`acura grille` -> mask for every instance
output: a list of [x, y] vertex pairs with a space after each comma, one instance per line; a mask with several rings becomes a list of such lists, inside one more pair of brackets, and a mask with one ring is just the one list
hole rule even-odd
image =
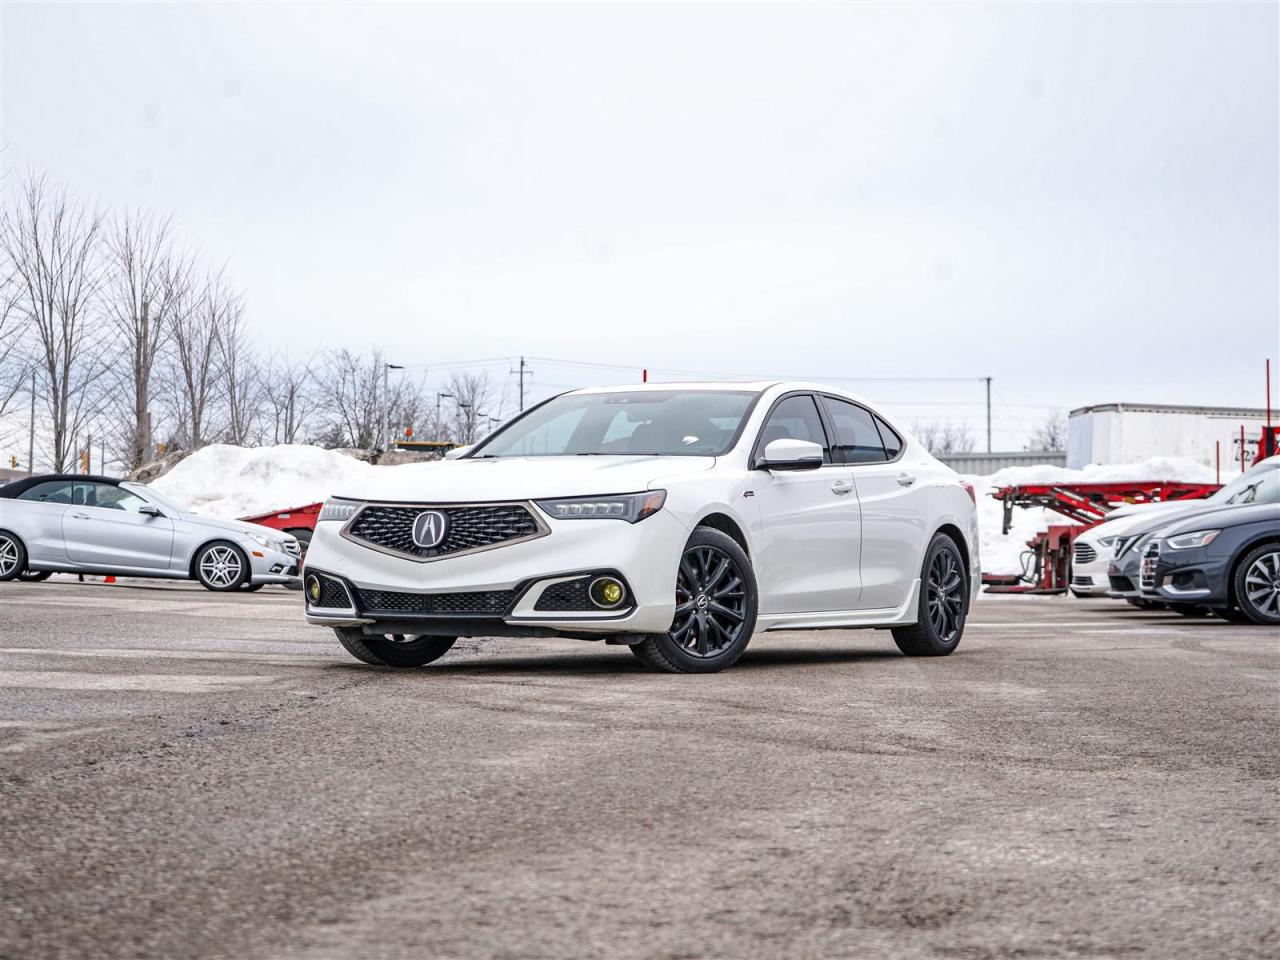
[[1097, 559], [1097, 552], [1094, 547], [1087, 543], [1077, 542], [1074, 546], [1074, 561], [1077, 563], [1091, 563]]
[[517, 590], [477, 591], [427, 594], [363, 589], [357, 589], [357, 602], [362, 613], [377, 614], [397, 614], [417, 616], [500, 616], [504, 614], [514, 601]]
[[[425, 560], [471, 552], [539, 537], [547, 532], [528, 507], [521, 503], [504, 503], [450, 506], [372, 504], [362, 508], [342, 532], [345, 537], [385, 551]], [[426, 510], [445, 514], [447, 522], [444, 538], [435, 547], [422, 547], [413, 539], [416, 519]]]

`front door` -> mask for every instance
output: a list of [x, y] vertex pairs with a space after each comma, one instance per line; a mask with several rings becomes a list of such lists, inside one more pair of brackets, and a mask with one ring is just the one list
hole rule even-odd
[[63, 530], [68, 557], [74, 563], [118, 569], [165, 569], [169, 567], [173, 543], [173, 521], [166, 517], [155, 517], [137, 512], [147, 502], [121, 487], [90, 482], [75, 482], [73, 502], [63, 515]]
[[761, 552], [756, 564], [762, 615], [843, 611], [855, 609], [858, 600], [859, 512], [850, 468], [830, 462], [829, 444], [813, 395], [794, 394], [778, 402], [766, 420], [755, 448], [757, 455], [773, 440], [788, 438], [816, 442], [824, 447], [824, 465], [813, 469], [762, 471], [753, 489], [759, 511]]

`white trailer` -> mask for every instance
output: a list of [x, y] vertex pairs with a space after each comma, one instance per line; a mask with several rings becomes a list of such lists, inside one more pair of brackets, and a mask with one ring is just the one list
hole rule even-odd
[[1245, 427], [1245, 460], [1252, 465], [1258, 441], [1267, 418], [1265, 409], [1258, 408], [1185, 406], [1123, 403], [1111, 403], [1080, 408], [1070, 411], [1068, 426], [1067, 467], [1081, 468], [1091, 463], [1118, 464], [1132, 463], [1155, 457], [1189, 457], [1211, 467], [1215, 464], [1215, 445], [1220, 445], [1223, 474], [1227, 476], [1234, 465], [1238, 468], [1241, 455], [1241, 426]]

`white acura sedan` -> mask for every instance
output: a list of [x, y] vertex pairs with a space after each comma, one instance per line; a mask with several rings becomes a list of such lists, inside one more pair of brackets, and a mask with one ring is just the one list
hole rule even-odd
[[345, 489], [324, 504], [306, 560], [304, 579], [307, 619], [331, 627], [350, 654], [371, 665], [420, 666], [443, 656], [460, 636], [558, 636], [626, 644], [647, 666], [673, 672], [712, 672], [734, 664], [756, 630], [887, 627], [905, 655], [938, 656], [954, 651], [980, 583], [976, 512], [972, 488], [863, 401], [831, 387], [797, 383], [654, 385], [585, 389], [559, 395], [522, 414], [455, 460], [390, 468], [361, 488]]

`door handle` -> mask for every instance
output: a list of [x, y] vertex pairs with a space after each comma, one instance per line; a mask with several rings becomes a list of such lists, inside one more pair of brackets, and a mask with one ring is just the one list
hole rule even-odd
[[849, 493], [854, 489], [854, 485], [852, 481], [837, 481], [833, 483], [831, 488], [832, 492], [838, 495], [843, 495]]
[[915, 483], [916, 477], [902, 472], [897, 478], [897, 483], [904, 487], [908, 487]]
[[77, 512], [72, 514], [72, 518], [77, 519], [92, 519], [89, 515]]

